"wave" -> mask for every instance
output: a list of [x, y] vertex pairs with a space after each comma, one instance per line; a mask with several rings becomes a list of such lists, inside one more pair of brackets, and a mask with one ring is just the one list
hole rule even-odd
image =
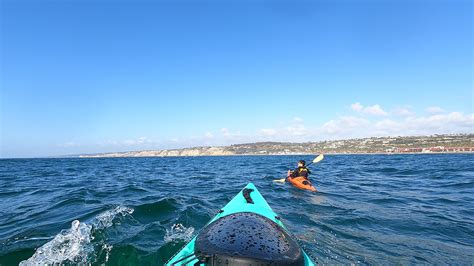
[[82, 222], [75, 220], [73, 221], [70, 229], [63, 230], [50, 241], [37, 249], [33, 256], [27, 260], [20, 262], [20, 266], [60, 264], [65, 262], [78, 263], [90, 263], [95, 254], [101, 254], [106, 251], [105, 260], [108, 261], [108, 255], [113, 246], [105, 242], [105, 240], [93, 242], [96, 231], [104, 230], [113, 225], [115, 218], [119, 216], [123, 217], [132, 214], [134, 210], [127, 207], [119, 206], [111, 210], [106, 211], [98, 215], [88, 223]]

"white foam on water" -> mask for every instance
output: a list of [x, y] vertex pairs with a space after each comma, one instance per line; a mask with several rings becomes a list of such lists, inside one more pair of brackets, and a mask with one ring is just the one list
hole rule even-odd
[[102, 250], [105, 250], [106, 254], [105, 257], [105, 261], [106, 263], [109, 259], [110, 253], [113, 247], [111, 244], [106, 244], [108, 243], [104, 244], [102, 247]]
[[191, 240], [193, 236], [195, 228], [191, 227], [187, 228], [181, 224], [180, 223], [178, 224], [174, 224], [171, 228], [170, 230], [166, 229], [166, 233], [164, 239], [166, 243], [176, 241], [185, 241], [187, 242]]
[[63, 230], [50, 241], [38, 248], [33, 256], [27, 260], [20, 262], [20, 266], [58, 264], [66, 261], [76, 263], [91, 263], [90, 259], [97, 248], [106, 251], [106, 261], [108, 260], [109, 254], [113, 246], [106, 243], [99, 243], [93, 244], [91, 240], [95, 239], [92, 235], [93, 230], [103, 230], [113, 225], [113, 220], [118, 216], [126, 216], [132, 214], [134, 210], [131, 208], [119, 206], [111, 210], [106, 211], [96, 216], [89, 224], [81, 222], [77, 220], [73, 221], [70, 229]]
[[120, 206], [119, 206], [115, 208], [115, 209], [104, 212], [100, 214], [91, 222], [96, 230], [104, 229], [109, 227], [113, 225], [113, 219], [117, 216], [119, 215], [123, 217], [129, 215], [131, 215], [134, 211], [134, 209], [126, 207]]
[[68, 260], [72, 262], [85, 262], [89, 251], [90, 245], [88, 245], [92, 239], [91, 234], [92, 227], [84, 223], [81, 223], [77, 220], [73, 221], [70, 229], [64, 230], [59, 234], [54, 237], [54, 239], [48, 242], [36, 250], [35, 254], [32, 257], [25, 261], [20, 262], [20, 266], [31, 265], [41, 265], [57, 263]]

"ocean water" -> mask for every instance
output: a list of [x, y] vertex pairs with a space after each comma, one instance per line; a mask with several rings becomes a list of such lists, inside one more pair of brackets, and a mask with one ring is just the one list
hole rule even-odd
[[312, 156], [252, 156], [159, 158], [29, 159], [0, 159], [0, 265], [36, 265], [42, 263], [56, 263], [75, 264], [80, 262], [111, 265], [162, 265], [236, 194], [249, 182], [253, 182], [309, 254], [321, 264], [474, 264], [474, 154], [438, 154], [429, 155], [327, 155], [324, 161], [310, 167], [314, 173], [311, 178], [319, 191], [315, 193], [299, 190], [287, 184], [274, 183], [272, 180], [284, 177], [287, 170], [294, 167], [298, 159], [312, 160]]

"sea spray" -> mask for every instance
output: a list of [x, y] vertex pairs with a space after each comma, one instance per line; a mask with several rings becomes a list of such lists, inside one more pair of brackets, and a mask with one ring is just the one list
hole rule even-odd
[[195, 229], [192, 227], [187, 228], [181, 224], [179, 223], [173, 225], [170, 230], [166, 229], [166, 233], [164, 239], [166, 243], [170, 242], [179, 241], [183, 241], [187, 242], [191, 240]]
[[70, 229], [63, 230], [51, 240], [36, 250], [35, 254], [27, 260], [20, 262], [20, 266], [35, 265], [40, 265], [60, 263], [64, 262], [81, 263], [91, 263], [94, 259], [94, 253], [97, 251], [105, 251], [105, 260], [108, 260], [109, 254], [112, 249], [112, 245], [105, 243], [105, 240], [93, 243], [95, 231], [106, 229], [114, 224], [114, 219], [118, 216], [123, 217], [132, 214], [134, 210], [127, 207], [119, 206], [111, 210], [106, 211], [98, 215], [88, 223], [84, 223], [77, 220], [73, 221]]
[[72, 224], [71, 228], [63, 231], [54, 237], [54, 239], [48, 242], [36, 250], [35, 254], [27, 260], [20, 263], [21, 266], [32, 265], [41, 265], [59, 263], [63, 261], [80, 262], [85, 262], [92, 246], [88, 245], [92, 241], [91, 233], [92, 227], [84, 223], [80, 223], [77, 219]]
[[131, 215], [134, 211], [134, 209], [122, 206], [117, 206], [116, 208], [112, 210], [106, 211], [98, 215], [92, 220], [91, 224], [93, 224], [94, 228], [94, 229], [98, 230], [107, 228], [113, 225], [113, 221], [116, 216], [120, 216], [125, 217], [123, 216]]

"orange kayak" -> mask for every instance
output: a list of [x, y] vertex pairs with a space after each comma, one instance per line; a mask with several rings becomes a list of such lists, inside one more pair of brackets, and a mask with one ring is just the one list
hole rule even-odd
[[300, 189], [312, 191], [317, 191], [315, 187], [313, 186], [309, 180], [302, 176], [298, 177], [290, 177], [288, 174], [287, 181], [289, 182], [294, 186]]

